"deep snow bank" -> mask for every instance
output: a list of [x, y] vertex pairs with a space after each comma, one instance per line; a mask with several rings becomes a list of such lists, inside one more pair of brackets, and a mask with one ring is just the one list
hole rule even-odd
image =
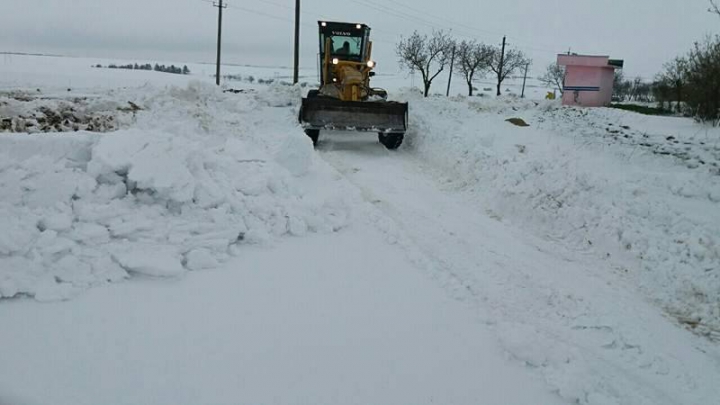
[[87, 97], [76, 97], [69, 99], [59, 99], [39, 93], [16, 91], [4, 94], [0, 91], [0, 132], [23, 133], [58, 132], [70, 132], [84, 130], [95, 132], [106, 132], [115, 130], [121, 125], [118, 120], [125, 121], [128, 115], [138, 107], [128, 104], [123, 105], [111, 100], [106, 101], [92, 100]]
[[[604, 257], [608, 262], [608, 269], [625, 278], [631, 288], [638, 288], [683, 322], [701, 332], [720, 337], [720, 177], [716, 173], [720, 157], [715, 147], [720, 137], [719, 131], [700, 127], [687, 120], [649, 117], [606, 109], [587, 110], [562, 108], [557, 103], [520, 100], [511, 98], [491, 99], [423, 99], [412, 93], [405, 93], [411, 102], [412, 131], [407, 147], [430, 163], [431, 168], [453, 185], [469, 192], [492, 216], [518, 224], [531, 232], [559, 242], [575, 250]], [[532, 126], [522, 129], [504, 121], [511, 117], [521, 117]], [[677, 138], [684, 155], [657, 152], [678, 150]]]
[[78, 133], [58, 135], [0, 135], [0, 262], [0, 298], [26, 294], [41, 300], [63, 299], [93, 285], [119, 280], [134, 274], [154, 276], [179, 276], [185, 271], [213, 268], [233, 254], [238, 244], [262, 242], [281, 235], [302, 235], [308, 232], [332, 232], [346, 225], [350, 214], [349, 195], [317, 160], [310, 142], [293, 124], [293, 105], [299, 97], [295, 88], [275, 87], [249, 94], [224, 94], [212, 86], [195, 83], [186, 88], [142, 89], [101, 95], [95, 102], [117, 104], [131, 101], [143, 107], [121, 130], [105, 134]]

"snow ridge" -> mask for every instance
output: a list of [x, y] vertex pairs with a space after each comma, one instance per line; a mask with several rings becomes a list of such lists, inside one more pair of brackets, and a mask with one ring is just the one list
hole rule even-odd
[[[720, 140], [720, 131], [701, 127], [686, 119], [660, 118], [660, 126], [640, 115], [608, 109], [590, 110], [566, 109], [555, 103], [504, 98], [478, 101], [463, 98], [422, 100], [413, 93], [406, 93], [413, 106], [411, 119], [415, 122], [410, 144], [413, 152], [435, 167], [434, 171], [457, 189], [465, 191], [493, 216], [516, 224], [543, 238], [559, 242], [577, 251], [605, 258], [610, 269], [682, 322], [701, 334], [720, 339], [720, 197], [720, 177], [715, 173], [720, 157], [711, 147]], [[687, 157], [653, 152], [665, 149], [669, 134], [686, 144]], [[631, 128], [650, 128], [639, 136], [648, 148], [629, 143], [620, 131], [632, 134]], [[503, 120], [520, 115], [531, 124], [531, 128], [517, 128]], [[701, 159], [705, 164], [693, 164]]]
[[302, 235], [309, 232], [334, 232], [347, 225], [350, 217], [349, 204], [340, 187], [315, 192], [314, 182], [334, 182], [313, 169], [315, 158], [310, 141], [279, 129], [265, 137], [258, 136], [257, 131], [274, 131], [273, 125], [258, 125], [276, 121], [278, 116], [291, 121], [296, 90], [277, 86], [251, 98], [225, 94], [211, 86], [193, 82], [185, 88], [142, 89], [104, 96], [97, 104], [125, 98], [143, 107], [131, 127], [100, 135], [83, 132], [60, 135], [2, 135], [0, 166], [0, 242], [0, 297], [32, 296], [39, 300], [66, 299], [91, 286], [121, 280], [135, 274], [157, 277], [178, 277], [186, 271], [214, 268], [235, 252], [235, 247], [244, 243], [264, 243], [283, 235]]

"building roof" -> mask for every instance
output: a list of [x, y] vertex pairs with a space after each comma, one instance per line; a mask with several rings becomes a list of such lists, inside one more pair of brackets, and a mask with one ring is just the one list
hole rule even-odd
[[567, 54], [559, 54], [557, 58], [557, 64], [563, 66], [583, 66], [590, 67], [615, 68], [622, 68], [624, 64], [624, 60], [614, 59], [610, 60], [609, 56], [601, 55], [589, 55]]

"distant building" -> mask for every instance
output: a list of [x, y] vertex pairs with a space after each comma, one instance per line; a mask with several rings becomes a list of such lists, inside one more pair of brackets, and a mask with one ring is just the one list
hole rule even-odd
[[560, 54], [557, 60], [558, 65], [567, 67], [564, 83], [564, 89], [562, 101], [563, 105], [572, 105], [593, 107], [609, 105], [613, 94], [614, 73], [615, 69], [622, 69], [624, 62], [620, 60], [613, 60], [606, 56], [578, 55], [574, 54], [568, 55]]

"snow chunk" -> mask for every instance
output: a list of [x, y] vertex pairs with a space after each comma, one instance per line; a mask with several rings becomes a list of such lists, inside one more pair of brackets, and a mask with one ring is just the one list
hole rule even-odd
[[47, 229], [57, 231], [64, 231], [70, 229], [72, 226], [73, 217], [71, 212], [62, 212], [54, 213], [50, 212], [38, 222], [38, 228], [43, 229]]
[[213, 254], [207, 249], [200, 248], [190, 251], [186, 256], [187, 263], [186, 267], [191, 270], [201, 270], [210, 269], [218, 267], [219, 263]]
[[25, 250], [31, 243], [38, 233], [38, 229], [29, 221], [25, 218], [21, 218], [8, 209], [3, 209], [2, 205], [0, 205], [0, 239], [0, 255], [8, 255]]
[[166, 245], [148, 245], [136, 243], [126, 245], [122, 251], [116, 252], [112, 255], [119, 264], [128, 271], [150, 276], [163, 277], [171, 277], [178, 276], [184, 273], [184, 268], [182, 267], [180, 255], [175, 247]]
[[72, 230], [68, 235], [69, 237], [77, 242], [81, 242], [88, 245], [109, 243], [110, 239], [110, 235], [107, 227], [94, 223], [87, 223], [83, 222], [75, 224]]
[[48, 278], [44, 278], [42, 282], [38, 284], [35, 290], [34, 297], [37, 301], [44, 302], [58, 301], [70, 299], [77, 294], [78, 290], [71, 283], [57, 282]]
[[92, 283], [94, 279], [91, 266], [88, 264], [71, 255], [66, 255], [55, 264], [52, 273], [57, 281], [62, 282], [69, 283], [76, 286], [88, 286]]
[[153, 144], [136, 154], [130, 162], [131, 169], [128, 174], [128, 179], [136, 184], [137, 189], [149, 190], [153, 193], [155, 198], [171, 200], [182, 203], [191, 201], [194, 191], [194, 180], [186, 165], [186, 151], [178, 148], [166, 138], [161, 138], [160, 142]]
[[310, 139], [305, 136], [298, 136], [296, 133], [286, 137], [286, 138], [276, 156], [276, 160], [283, 166], [288, 169], [289, 172], [295, 176], [301, 176], [306, 174], [311, 167], [315, 152]]
[[260, 93], [257, 96], [258, 101], [266, 104], [271, 107], [288, 107], [297, 104], [301, 97], [302, 89], [298, 86], [289, 86], [277, 83], [273, 83], [267, 90]]
[[[116, 132], [103, 137], [93, 149], [93, 157], [89, 164], [89, 172], [96, 176], [98, 180], [113, 183], [113, 179], [120, 179], [125, 177], [135, 188], [151, 192], [155, 198], [173, 200], [181, 203], [190, 201], [194, 192], [192, 175], [188, 172], [186, 160], [189, 150], [193, 149], [195, 145], [174, 140], [172, 134], [161, 132], [147, 132], [134, 130]], [[113, 195], [120, 196], [122, 190], [110, 190]]]

